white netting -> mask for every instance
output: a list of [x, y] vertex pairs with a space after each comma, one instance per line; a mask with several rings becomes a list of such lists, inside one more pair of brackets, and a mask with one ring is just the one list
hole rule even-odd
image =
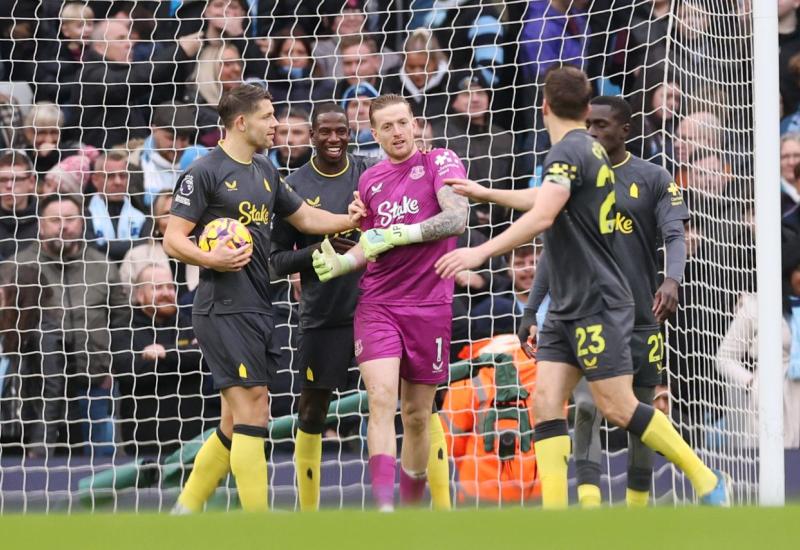
[[[539, 184], [539, 167], [550, 145], [539, 115], [542, 76], [549, 67], [562, 62], [580, 66], [589, 74], [598, 94], [624, 94], [636, 113], [629, 150], [671, 170], [686, 192], [692, 215], [688, 262], [679, 318], [667, 329], [674, 420], [702, 456], [734, 475], [737, 502], [752, 502], [755, 486], [755, 446], [753, 392], [735, 390], [726, 373], [751, 371], [754, 310], [737, 306], [743, 293], [752, 292], [755, 266], [749, 217], [752, 210], [752, 39], [747, 1], [537, 0], [330, 0], [325, 2], [199, 1], [62, 2], [9, 0], [0, 9], [0, 148], [19, 152], [0, 170], [2, 203], [3, 331], [23, 334], [16, 354], [13, 337], [3, 336], [0, 406], [0, 510], [170, 507], [183, 471], [176, 449], [216, 424], [219, 408], [191, 334], [189, 305], [163, 322], [139, 306], [131, 318], [129, 303], [148, 302], [177, 278], [177, 301], [188, 303], [198, 272], [172, 264], [172, 273], [143, 267], [167, 263], [152, 218], [166, 212], [162, 192], [172, 190], [179, 173], [216, 143], [221, 134], [214, 107], [223, 91], [243, 81], [267, 83], [284, 124], [270, 157], [286, 175], [310, 158], [307, 119], [314, 105], [329, 100], [347, 103], [354, 153], [380, 155], [367, 131], [366, 100], [379, 91], [407, 94], [424, 127], [420, 140], [453, 149], [465, 161], [470, 177], [490, 187], [521, 188]], [[496, 333], [515, 333], [532, 274], [533, 256], [519, 253], [518, 276], [511, 277], [507, 259], [496, 260], [458, 287], [454, 315], [454, 356], [465, 344]], [[340, 397], [352, 396], [327, 434], [323, 466], [323, 505], [369, 505], [364, 423], [355, 386]], [[284, 352], [282, 378], [273, 388], [272, 416], [283, 417], [295, 411], [300, 382], [293, 363], [297, 337], [297, 294], [287, 282], [275, 282], [276, 331]], [[282, 429], [272, 445], [271, 496], [277, 506], [294, 507], [291, 429]], [[604, 485], [614, 503], [624, 498], [624, 441], [617, 431], [604, 432]], [[512, 215], [497, 207], [473, 206], [465, 243], [478, 243], [509, 224]], [[688, 497], [685, 481], [660, 462], [655, 475], [655, 497], [672, 503]], [[78, 197], [78, 205], [65, 204], [46, 220], [33, 208], [35, 188], [41, 201], [57, 192]], [[118, 186], [130, 193], [124, 207], [111, 209], [99, 197]], [[717, 351], [735, 315], [741, 321], [723, 351]], [[80, 245], [80, 210], [85, 209], [89, 243]], [[217, 503], [229, 506], [233, 490]], [[91, 492], [85, 483], [98, 474]]]

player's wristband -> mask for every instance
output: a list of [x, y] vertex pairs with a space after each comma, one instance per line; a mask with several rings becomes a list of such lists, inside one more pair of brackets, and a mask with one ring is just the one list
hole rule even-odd
[[421, 226], [420, 224], [413, 224], [409, 225], [403, 224], [394, 224], [385, 231], [385, 241], [395, 246], [400, 246], [423, 242]]

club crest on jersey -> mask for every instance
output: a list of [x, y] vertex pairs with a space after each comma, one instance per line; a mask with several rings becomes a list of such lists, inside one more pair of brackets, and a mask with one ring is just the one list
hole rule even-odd
[[417, 165], [412, 168], [409, 175], [410, 179], [414, 180], [418, 180], [425, 176], [425, 168], [421, 165]]
[[382, 190], [383, 182], [379, 182], [378, 184], [374, 185], [371, 186], [370, 189], [373, 195], [381, 192]]
[[354, 346], [354, 353], [356, 357], [360, 356], [363, 352], [363, 343], [361, 339], [359, 339], [355, 341]]
[[377, 222], [380, 227], [387, 227], [393, 223], [400, 221], [406, 214], [417, 214], [420, 210], [418, 201], [415, 199], [410, 199], [404, 195], [401, 202], [387, 201], [381, 202], [376, 211], [378, 216]]
[[186, 175], [181, 183], [180, 189], [180, 193], [185, 196], [188, 196], [192, 194], [194, 189], [194, 183], [192, 175]]

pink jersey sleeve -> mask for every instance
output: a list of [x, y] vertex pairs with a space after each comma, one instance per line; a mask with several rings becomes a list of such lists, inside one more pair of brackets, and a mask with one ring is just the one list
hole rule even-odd
[[451, 178], [465, 178], [467, 177], [465, 168], [458, 155], [451, 150], [447, 149], [433, 149], [429, 155], [429, 161], [432, 165], [434, 175], [433, 180], [434, 192], [438, 193], [438, 191], [445, 185], [443, 180]]
[[362, 232], [368, 231], [370, 229], [374, 227], [374, 216], [369, 204], [369, 198], [367, 195], [367, 191], [369, 188], [369, 171], [365, 171], [359, 178], [358, 189], [360, 198], [365, 205], [368, 214], [360, 221], [360, 228]]

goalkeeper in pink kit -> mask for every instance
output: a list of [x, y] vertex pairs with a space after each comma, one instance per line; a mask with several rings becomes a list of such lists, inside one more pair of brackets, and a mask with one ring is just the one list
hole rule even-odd
[[373, 100], [370, 109], [371, 131], [389, 158], [365, 171], [359, 181], [359, 194], [364, 206], [361, 216], [362, 236], [358, 245], [345, 254], [337, 254], [326, 240], [314, 256], [314, 267], [322, 282], [367, 266], [360, 284], [361, 293], [354, 320], [355, 352], [368, 394], [370, 414], [368, 429], [369, 464], [373, 496], [380, 510], [393, 510], [396, 461], [396, 439], [394, 419], [399, 391], [404, 435], [401, 454], [400, 487], [401, 503], [412, 504], [420, 501], [424, 491], [430, 442], [428, 423], [437, 385], [448, 380], [449, 354], [452, 319], [453, 279], [443, 280], [436, 275], [434, 265], [439, 258], [456, 247], [456, 237], [465, 230], [469, 203], [442, 182], [449, 178], [465, 177], [465, 169], [456, 154], [446, 149], [435, 149], [426, 155], [419, 151], [414, 142], [415, 121], [408, 104], [400, 95], [385, 95]]

